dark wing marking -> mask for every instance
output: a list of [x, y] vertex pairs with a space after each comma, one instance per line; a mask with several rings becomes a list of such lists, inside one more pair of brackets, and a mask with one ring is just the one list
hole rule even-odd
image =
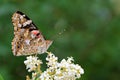
[[26, 19], [26, 23], [28, 21], [32, 21], [28, 23], [29, 24], [23, 25], [25, 23], [23, 23], [21, 28], [29, 28], [30, 31], [34, 30], [38, 30], [38, 29], [31, 19], [23, 13], [19, 11], [17, 11], [15, 12], [21, 16]]

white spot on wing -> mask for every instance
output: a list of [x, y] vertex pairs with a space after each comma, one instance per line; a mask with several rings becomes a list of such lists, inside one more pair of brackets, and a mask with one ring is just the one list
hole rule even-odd
[[32, 39], [35, 38], [35, 35], [33, 34], [31, 34]]
[[38, 51], [41, 53], [38, 54], [42, 53], [45, 53], [47, 49], [46, 50], [46, 45], [44, 41], [42, 45], [38, 47]]
[[25, 17], [25, 15], [22, 16]]
[[32, 20], [29, 20], [23, 23], [23, 27], [32, 23]]
[[25, 30], [26, 29], [21, 29], [20, 31], [22, 34]]
[[25, 43], [28, 45], [30, 45], [30, 40], [28, 38], [26, 41], [25, 39]]
[[24, 15], [22, 15], [21, 14], [20, 19], [22, 19], [26, 16]]
[[18, 24], [18, 27], [21, 27], [21, 24]]

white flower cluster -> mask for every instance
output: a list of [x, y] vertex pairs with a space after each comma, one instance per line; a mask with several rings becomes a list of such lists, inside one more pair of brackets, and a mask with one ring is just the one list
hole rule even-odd
[[45, 69], [47, 70], [43, 72], [42, 73], [40, 69], [37, 69], [41, 67], [40, 64], [42, 64], [42, 61], [37, 59], [39, 58], [35, 56], [31, 56], [27, 57], [27, 60], [25, 61], [24, 62], [26, 66], [26, 69], [28, 69], [28, 72], [34, 71], [32, 73], [32, 79], [29, 78], [25, 80], [76, 80], [76, 79], [81, 77], [81, 74], [84, 74], [84, 70], [77, 64], [74, 64], [73, 61], [74, 61], [72, 57], [68, 57], [68, 59], [66, 60], [64, 59], [59, 62], [58, 61], [58, 57], [57, 57], [53, 54], [49, 52], [48, 51], [48, 56], [46, 57], [47, 63], [47, 67], [49, 68]]
[[41, 62], [43, 61], [37, 59], [39, 58], [34, 56], [29, 56], [28, 55], [27, 60], [24, 61], [25, 66], [26, 64], [26, 70], [27, 68], [29, 73], [30, 72], [36, 70], [37, 66], [43, 63]]
[[68, 57], [68, 59], [67, 60], [63, 59], [59, 64], [58, 60], [57, 56], [56, 58], [54, 54], [50, 53], [49, 53], [46, 59], [48, 62], [47, 64], [48, 68], [48, 69], [41, 74], [40, 79], [41, 80], [76, 80], [76, 79], [81, 77], [81, 74], [85, 73], [83, 72], [85, 71], [81, 68], [82, 67], [77, 64], [74, 64], [73, 61], [74, 61], [72, 57]]

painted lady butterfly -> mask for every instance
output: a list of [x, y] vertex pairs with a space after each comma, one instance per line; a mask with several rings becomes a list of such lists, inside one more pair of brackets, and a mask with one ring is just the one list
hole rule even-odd
[[52, 41], [50, 40], [45, 40], [42, 34], [41, 33], [32, 21], [33, 20], [31, 20], [23, 13], [19, 11], [18, 11], [14, 13], [12, 17], [12, 21], [14, 26], [14, 38], [12, 42], [12, 50], [14, 55], [17, 56], [28, 55], [37, 54], [41, 54], [47, 51], [47, 50], [52, 43]]

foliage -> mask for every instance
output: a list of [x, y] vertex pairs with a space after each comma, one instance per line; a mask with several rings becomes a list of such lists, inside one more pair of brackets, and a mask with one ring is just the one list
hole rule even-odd
[[4, 80], [2, 76], [0, 74], [0, 80]]

